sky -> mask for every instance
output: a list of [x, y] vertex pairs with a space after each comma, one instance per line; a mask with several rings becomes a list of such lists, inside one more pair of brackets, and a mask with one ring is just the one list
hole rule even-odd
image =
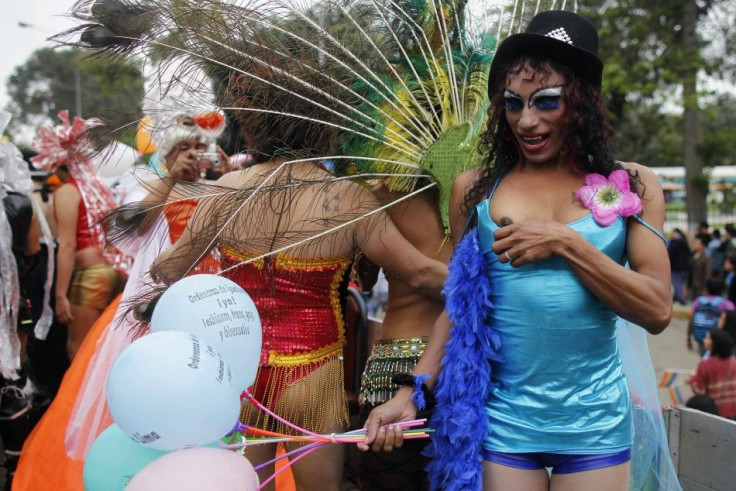
[[[47, 41], [47, 37], [77, 25], [67, 14], [76, 0], [0, 0], [0, 30], [3, 34], [0, 44], [0, 108], [6, 107], [9, 101], [6, 89], [7, 80], [17, 66], [22, 65], [35, 50], [54, 45]], [[26, 23], [28, 27], [22, 28], [18, 23]]]

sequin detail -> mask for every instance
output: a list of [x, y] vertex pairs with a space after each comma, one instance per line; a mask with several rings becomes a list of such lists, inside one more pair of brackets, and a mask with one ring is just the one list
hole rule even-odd
[[555, 29], [546, 34], [546, 37], [554, 38], [566, 43], [572, 45], [574, 44], [571, 38], [563, 27], [559, 28]]
[[427, 337], [419, 338], [378, 340], [374, 346], [361, 379], [361, 386], [359, 398], [360, 404], [369, 403], [374, 406], [391, 399], [399, 387], [390, 380], [395, 373], [407, 373], [411, 372], [426, 348]]
[[[302, 259], [278, 254], [246, 263], [242, 262], [258, 256], [223, 245], [221, 250], [224, 275], [244, 288], [252, 298], [261, 317], [263, 341], [254, 395], [263, 403], [289, 421], [302, 425], [312, 431], [326, 431], [337, 424], [344, 426], [347, 422], [347, 406], [344, 390], [342, 352], [345, 341], [343, 304], [347, 288], [347, 273], [351, 264], [351, 257], [320, 259]], [[242, 421], [261, 427], [287, 431], [287, 429], [245, 402], [241, 416]]]

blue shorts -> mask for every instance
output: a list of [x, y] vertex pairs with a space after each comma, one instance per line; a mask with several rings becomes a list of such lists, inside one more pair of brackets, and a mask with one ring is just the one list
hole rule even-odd
[[569, 474], [614, 466], [628, 462], [631, 457], [631, 448], [622, 451], [604, 454], [569, 454], [536, 452], [538, 453], [505, 453], [483, 450], [483, 460], [510, 467], [528, 470], [536, 470], [546, 468], [551, 468], [553, 474]]

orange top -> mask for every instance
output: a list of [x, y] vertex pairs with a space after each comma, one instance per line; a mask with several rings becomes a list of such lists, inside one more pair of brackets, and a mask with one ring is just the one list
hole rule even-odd
[[[194, 213], [198, 202], [195, 198], [181, 201], [167, 203], [164, 207], [164, 214], [168, 223], [169, 229], [169, 237], [172, 244], [176, 242], [181, 237], [187, 226], [188, 222]], [[209, 273], [214, 274], [219, 271], [219, 264], [211, 253], [200, 260], [199, 263], [187, 274]]]

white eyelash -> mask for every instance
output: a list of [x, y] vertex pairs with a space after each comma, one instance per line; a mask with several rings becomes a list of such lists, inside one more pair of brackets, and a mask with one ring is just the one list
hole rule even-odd
[[562, 93], [562, 86], [557, 86], [555, 87], [550, 87], [542, 89], [535, 93], [530, 99], [527, 106], [531, 107], [534, 105], [537, 99], [545, 97], [561, 97]]
[[505, 90], [504, 93], [504, 99], [509, 100], [513, 100], [521, 102], [523, 105], [523, 99], [517, 95], [512, 92]]

